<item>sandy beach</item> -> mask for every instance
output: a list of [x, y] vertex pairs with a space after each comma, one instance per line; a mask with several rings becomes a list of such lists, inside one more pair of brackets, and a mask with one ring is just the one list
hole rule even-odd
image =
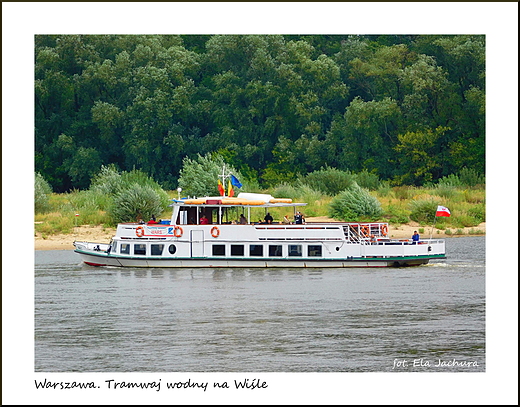
[[[49, 236], [44, 238], [38, 233], [35, 234], [35, 250], [74, 250], [73, 241], [87, 241], [103, 243], [109, 243], [111, 238], [115, 235], [115, 228], [104, 228], [101, 226], [79, 226], [70, 234], [65, 234]], [[389, 237], [402, 239], [411, 237], [414, 231], [421, 227], [416, 223], [411, 221], [411, 223], [395, 227], [389, 226]], [[486, 224], [482, 223], [476, 227], [464, 228], [464, 235], [446, 235], [443, 230], [439, 234], [435, 228], [432, 238], [439, 238], [467, 236], [470, 230], [480, 230], [485, 234], [486, 228]], [[315, 218], [307, 218], [307, 222], [317, 222], [332, 221], [327, 217], [317, 217]], [[431, 227], [423, 227], [425, 232], [421, 234], [421, 238], [429, 238], [431, 231]]]

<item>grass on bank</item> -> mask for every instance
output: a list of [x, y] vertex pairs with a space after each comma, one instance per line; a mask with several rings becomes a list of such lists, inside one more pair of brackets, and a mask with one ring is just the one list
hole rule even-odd
[[[413, 207], [422, 204], [431, 207], [442, 205], [450, 209], [451, 217], [447, 218], [441, 217], [434, 219], [436, 230], [449, 236], [453, 235], [464, 234], [463, 228], [471, 228], [467, 234], [473, 235], [484, 234], [477, 226], [485, 220], [485, 188], [476, 189], [448, 187], [425, 188], [413, 187], [394, 187], [382, 186], [369, 193], [381, 203], [383, 214], [378, 220], [388, 222], [394, 227], [409, 223], [414, 218]], [[59, 234], [71, 234], [76, 226], [84, 225], [111, 228], [116, 226], [108, 212], [108, 199], [106, 195], [89, 191], [74, 191], [63, 194], [50, 193], [45, 212], [35, 214], [35, 231], [44, 237]], [[296, 188], [285, 184], [271, 190], [258, 192], [267, 193], [279, 198], [292, 198], [294, 202], [307, 202], [307, 205], [299, 208], [306, 217], [329, 216], [329, 206], [334, 197], [323, 194], [307, 186]], [[275, 220], [282, 220], [285, 214], [293, 220], [294, 208], [273, 208], [269, 211]], [[251, 210], [251, 221], [257, 221], [265, 217], [265, 208], [253, 208]], [[167, 207], [157, 218], [169, 219], [171, 215], [171, 208]], [[418, 222], [420, 227], [427, 228], [433, 226], [431, 221], [423, 220]], [[177, 198], [177, 191], [167, 191], [169, 198]], [[236, 218], [240, 215], [237, 208]], [[236, 215], [230, 212], [231, 217]]]

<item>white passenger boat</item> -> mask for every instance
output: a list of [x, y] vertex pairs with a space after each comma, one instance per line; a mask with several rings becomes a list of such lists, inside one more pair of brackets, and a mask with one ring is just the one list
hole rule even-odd
[[[307, 203], [294, 203], [289, 199], [278, 199], [266, 194], [240, 193], [235, 199], [224, 196], [174, 200], [171, 219], [161, 221], [157, 224], [123, 223], [118, 225], [116, 233], [110, 243], [74, 242], [75, 250], [86, 264], [94, 266], [138, 267], [247, 267], [310, 267], [319, 268], [332, 267], [336, 268], [351, 267], [388, 267], [411, 266], [427, 264], [431, 259], [445, 259], [445, 240], [432, 239], [414, 242], [409, 239], [390, 239], [388, 232], [388, 223], [375, 222], [363, 223], [329, 222], [295, 224], [254, 222], [251, 218], [251, 208], [263, 208], [266, 213], [273, 208], [286, 208], [294, 212]], [[247, 224], [236, 223], [241, 213], [247, 216]], [[203, 215], [209, 220], [210, 224], [200, 224]]]

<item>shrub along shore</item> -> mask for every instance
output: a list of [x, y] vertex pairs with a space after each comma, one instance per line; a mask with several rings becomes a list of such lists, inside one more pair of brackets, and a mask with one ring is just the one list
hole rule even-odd
[[[360, 218], [355, 221], [381, 221], [390, 223], [390, 236], [397, 238], [409, 238], [416, 229], [423, 238], [431, 237], [438, 238], [485, 234], [485, 188], [471, 188], [381, 187], [377, 190], [368, 192], [381, 206], [381, 214], [376, 218]], [[109, 212], [90, 194], [85, 191], [75, 191], [64, 194], [50, 193], [46, 212], [35, 214], [35, 250], [72, 249], [73, 240], [82, 240], [108, 242], [115, 232], [116, 223], [111, 220]], [[290, 197], [295, 202], [305, 202], [309, 204], [301, 208], [308, 222], [353, 220], [330, 218], [331, 204], [335, 198], [308, 188], [298, 189], [290, 186], [281, 186], [272, 190], [259, 192], [269, 193], [276, 197]], [[274, 208], [270, 214], [277, 220], [281, 220], [285, 214], [292, 218], [292, 208]], [[434, 217], [437, 205], [447, 206], [451, 212], [451, 217]], [[253, 208], [252, 219], [262, 219], [265, 211], [263, 208]], [[167, 207], [162, 213], [156, 214], [157, 218], [170, 219], [172, 210]], [[169, 198], [177, 198], [177, 191], [167, 191]]]
[[[153, 179], [141, 171], [120, 172], [113, 166], [103, 167], [93, 179], [88, 190], [76, 190], [66, 193], [53, 193], [50, 185], [37, 173], [35, 179], [35, 237], [37, 241], [59, 240], [63, 236], [65, 241], [111, 238], [118, 223], [125, 222], [148, 221], [153, 215], [158, 219], [171, 219], [171, 209], [168, 205], [173, 199], [190, 196], [218, 196], [217, 181], [224, 168], [232, 174], [238, 174], [242, 180], [234, 194], [238, 195], [240, 191], [269, 194], [277, 198], [290, 198], [293, 202], [308, 203], [299, 209], [309, 221], [388, 222], [393, 233], [390, 237], [409, 238], [415, 229], [423, 236], [441, 237], [485, 234], [485, 179], [474, 171], [465, 170], [421, 187], [411, 186], [392, 186], [389, 181], [380, 181], [377, 175], [364, 171], [357, 173], [326, 168], [298, 177], [292, 184], [284, 183], [265, 189], [260, 188], [257, 180], [244, 177], [234, 168], [227, 166], [221, 156], [203, 156], [193, 160], [185, 158], [184, 167], [179, 179], [179, 190], [166, 191]], [[279, 207], [269, 210], [275, 221], [294, 217], [294, 208]], [[251, 210], [251, 221], [264, 219], [265, 208], [253, 208]], [[439, 204], [450, 209], [451, 217], [435, 217]], [[89, 236], [73, 239], [80, 232], [86, 231]], [[240, 213], [231, 211], [228, 220], [233, 221], [232, 216], [238, 217]]]

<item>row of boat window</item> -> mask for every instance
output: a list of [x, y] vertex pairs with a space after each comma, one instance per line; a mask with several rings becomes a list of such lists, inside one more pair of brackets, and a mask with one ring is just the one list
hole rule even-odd
[[[257, 244], [241, 245], [236, 245], [212, 244], [212, 256], [245, 256], [247, 251], [250, 257], [264, 257], [264, 253], [271, 257], [284, 257], [284, 245], [261, 245]], [[147, 245], [139, 243], [134, 244], [124, 243], [120, 243], [119, 254], [147, 255]], [[303, 256], [304, 250], [304, 246], [300, 244], [290, 244], [285, 246], [287, 249], [287, 256], [292, 257], [299, 257]], [[305, 254], [309, 257], [322, 257], [322, 245], [306, 245], [307, 253]], [[165, 244], [150, 244], [149, 251], [149, 255], [154, 256], [159, 256], [163, 255]], [[172, 255], [176, 253], [177, 249], [175, 244], [168, 244], [167, 249], [169, 254]], [[117, 244], [114, 243], [113, 251], [117, 253]], [[131, 246], [133, 246], [133, 253], [131, 253]]]

